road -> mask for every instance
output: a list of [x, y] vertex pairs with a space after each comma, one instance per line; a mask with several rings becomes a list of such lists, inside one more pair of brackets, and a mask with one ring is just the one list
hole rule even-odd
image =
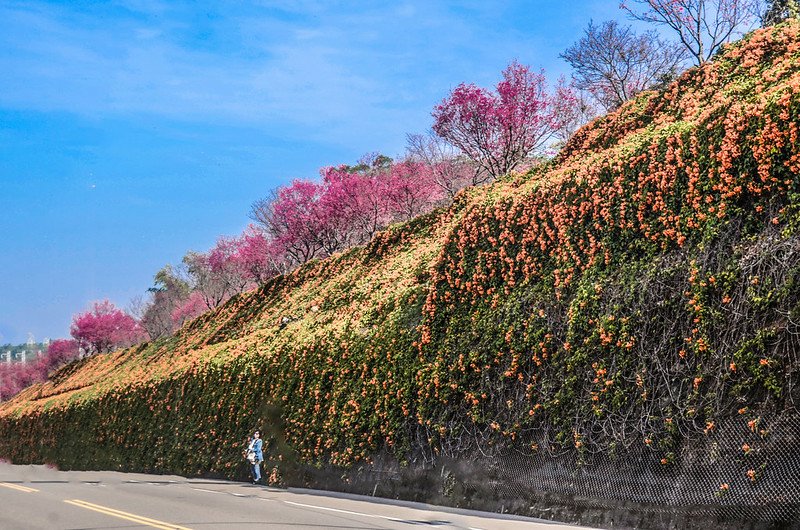
[[42, 466], [18, 466], [0, 462], [0, 530], [25, 530], [29, 529], [68, 530], [122, 529], [207, 530], [248, 528], [327, 529], [407, 529], [411, 526], [437, 528], [519, 530], [564, 530], [578, 527], [538, 520], [358, 496], [336, 495], [310, 490], [286, 490], [220, 480], [191, 479], [175, 476], [135, 474], [110, 472], [63, 472]]

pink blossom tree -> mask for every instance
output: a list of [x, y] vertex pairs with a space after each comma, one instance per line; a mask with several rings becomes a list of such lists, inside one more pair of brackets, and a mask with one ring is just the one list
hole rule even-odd
[[132, 345], [143, 339], [145, 333], [137, 321], [132, 317], [116, 307], [108, 300], [93, 303], [91, 309], [85, 312], [74, 316], [70, 330], [70, 334], [78, 343], [81, 349], [88, 354], [109, 352], [115, 349]]
[[182, 260], [189, 275], [191, 292], [199, 292], [202, 297], [208, 309], [215, 308], [230, 297], [228, 286], [213, 270], [209, 258], [209, 253], [193, 251], [189, 251], [184, 256]]
[[434, 167], [422, 163], [411, 161], [405, 161], [392, 165], [389, 177], [387, 195], [391, 212], [394, 218], [398, 220], [406, 221], [432, 209], [436, 202], [442, 198], [442, 189], [437, 185]]
[[228, 297], [242, 292], [252, 285], [250, 273], [247, 266], [242, 258], [241, 249], [244, 242], [241, 237], [228, 237], [222, 236], [217, 239], [216, 245], [208, 253], [207, 261], [211, 272], [222, 287]]
[[79, 357], [79, 347], [77, 341], [60, 339], [51, 342], [46, 352], [37, 358], [27, 362], [19, 362], [11, 364], [0, 363], [0, 400], [6, 400], [32, 384], [44, 381], [52, 370], [74, 359]]
[[333, 167], [325, 167], [320, 169], [319, 173], [322, 181], [321, 188], [322, 192], [318, 203], [319, 225], [318, 241], [324, 256], [330, 255], [358, 243], [359, 235], [356, 227], [358, 204], [351, 204], [354, 180], [352, 172], [363, 171], [363, 168], [354, 168], [344, 165]]
[[740, 31], [745, 31], [754, 20], [757, 9], [753, 7], [759, 0], [630, 0], [621, 2], [620, 7], [634, 19], [670, 28], [677, 36], [682, 45], [686, 48], [697, 65], [701, 65], [712, 57], [720, 47]]
[[[433, 131], [456, 147], [494, 178], [504, 175], [519, 165], [525, 158], [546, 145], [569, 118], [562, 113], [571, 111], [571, 101], [560, 101], [548, 92], [547, 82], [543, 72], [535, 73], [527, 66], [513, 62], [502, 73], [503, 78], [497, 85], [494, 93], [473, 84], [462, 84], [456, 87], [444, 101], [435, 107], [432, 114], [435, 120]], [[560, 98], [568, 98], [570, 90], [563, 86], [559, 93]]]
[[390, 222], [391, 216], [388, 193], [390, 185], [390, 170], [386, 167], [365, 169], [362, 167], [350, 168], [346, 166], [325, 168], [321, 171], [323, 178], [324, 194], [321, 201], [323, 225], [332, 228], [343, 246], [366, 243], [373, 238], [376, 233]]
[[324, 189], [319, 183], [297, 179], [288, 186], [280, 187], [267, 198], [257, 201], [251, 208], [250, 217], [261, 226], [275, 243], [280, 253], [284, 254], [291, 265], [301, 264], [322, 255], [323, 251], [319, 238], [324, 217], [320, 207], [320, 198]]
[[[190, 252], [185, 255], [183, 260], [189, 275], [192, 289], [204, 300], [206, 310], [216, 307], [231, 297], [247, 290], [286, 270], [285, 245], [297, 245], [298, 241], [290, 240], [290, 234], [284, 232], [280, 242], [266, 234], [264, 230], [251, 225], [241, 234], [233, 237], [220, 236], [214, 247], [207, 252]], [[180, 307], [182, 311], [194, 306], [197, 296], [189, 300], [185, 296], [170, 311], [172, 325], [176, 321], [173, 309]], [[291, 225], [291, 220], [287, 220], [287, 225]], [[180, 318], [181, 323], [186, 318]]]
[[[596, 99], [588, 91], [577, 89], [577, 87], [567, 87], [562, 81], [559, 85], [556, 91], [556, 99], [562, 105], [569, 105], [569, 109], [563, 109], [556, 111], [561, 113], [563, 120], [561, 120], [560, 125], [555, 134], [557, 144], [564, 145], [580, 127], [588, 123], [598, 115], [598, 109], [595, 103]], [[562, 90], [569, 91], [563, 96], [560, 94]]]
[[27, 363], [0, 364], [0, 400], [5, 400], [18, 393], [25, 388], [34, 383], [43, 381], [44, 377], [41, 370], [35, 362], [26, 362]]
[[286, 259], [282, 247], [263, 230], [252, 224], [245, 229], [239, 238], [237, 256], [243, 268], [247, 271], [250, 280], [256, 283], [262, 283], [279, 274], [286, 272]]
[[48, 370], [75, 359], [79, 356], [79, 345], [76, 340], [64, 339], [57, 339], [50, 343], [46, 352], [43, 357], [46, 361]]
[[435, 183], [441, 190], [443, 197], [451, 200], [457, 192], [469, 185], [477, 185], [485, 183], [489, 176], [485, 171], [480, 171], [471, 161], [466, 158], [453, 146], [437, 135], [432, 130], [425, 134], [407, 134], [406, 156], [408, 160], [421, 163], [428, 167]]
[[188, 297], [181, 303], [172, 310], [171, 315], [173, 329], [179, 329], [184, 323], [197, 317], [209, 310], [204, 297], [199, 291], [192, 291]]
[[[343, 165], [321, 168], [321, 182], [298, 180], [273, 192], [270, 197], [256, 202], [251, 209], [250, 216], [255, 222], [240, 237], [224, 240], [225, 246], [219, 245], [217, 265], [209, 264], [215, 270], [224, 270], [233, 260], [237, 271], [252, 282], [258, 283], [312, 259], [324, 257], [352, 246], [368, 242], [379, 231], [395, 220], [408, 219], [430, 208], [445, 195], [438, 185], [434, 169], [419, 160], [410, 160], [395, 165], [389, 157], [374, 153], [364, 156], [355, 166]], [[193, 255], [190, 270], [204, 270], [201, 256]]]

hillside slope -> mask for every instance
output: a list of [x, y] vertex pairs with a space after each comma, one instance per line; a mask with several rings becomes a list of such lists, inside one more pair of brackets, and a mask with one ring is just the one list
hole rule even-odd
[[451, 207], [383, 232], [369, 245], [301, 268], [198, 318], [170, 339], [71, 364], [43, 385], [31, 387], [0, 408], [0, 454], [17, 462], [49, 461], [68, 468], [101, 468], [242, 476], [238, 444], [255, 424], [268, 431], [270, 480], [381, 493], [607, 524], [608, 507], [626, 506], [614, 515], [615, 525], [657, 526], [653, 512], [666, 524], [699, 520], [697, 516], [751, 521], [795, 520], [800, 497], [800, 417], [796, 408], [800, 330], [800, 139], [800, 24], [789, 23], [753, 33], [707, 65], [689, 71], [664, 91], [647, 93], [580, 130], [552, 164], [462, 193]]

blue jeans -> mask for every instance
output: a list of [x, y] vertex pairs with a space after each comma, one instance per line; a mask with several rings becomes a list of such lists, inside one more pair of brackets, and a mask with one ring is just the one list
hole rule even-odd
[[256, 463], [252, 464], [251, 467], [251, 473], [253, 477], [256, 482], [260, 481], [261, 477], [260, 468], [260, 462], [256, 460]]

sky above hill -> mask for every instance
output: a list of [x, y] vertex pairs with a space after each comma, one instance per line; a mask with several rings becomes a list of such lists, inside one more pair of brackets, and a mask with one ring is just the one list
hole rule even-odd
[[570, 72], [558, 55], [579, 37], [590, 20], [624, 19], [615, 0], [485, 2], [481, 1], [293, 1], [225, 2], [136, 0], [41, 2], [0, 2], [0, 247], [0, 343], [68, 336], [72, 314], [86, 309], [93, 300], [109, 299], [122, 308], [152, 285], [153, 274], [167, 263], [178, 263], [187, 250], [208, 250], [219, 235], [237, 235], [247, 224], [250, 204], [294, 178], [314, 178], [321, 166], [355, 162], [364, 153], [378, 151], [393, 157], [403, 153], [406, 133], [423, 132], [431, 126], [430, 109], [461, 81], [492, 87], [512, 59], [545, 70], [551, 81]]

